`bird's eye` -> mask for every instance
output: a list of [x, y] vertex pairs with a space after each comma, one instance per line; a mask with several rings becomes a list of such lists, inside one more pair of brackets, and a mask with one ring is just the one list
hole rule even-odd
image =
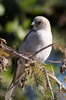
[[37, 24], [41, 24], [40, 20], [38, 23], [37, 21]]

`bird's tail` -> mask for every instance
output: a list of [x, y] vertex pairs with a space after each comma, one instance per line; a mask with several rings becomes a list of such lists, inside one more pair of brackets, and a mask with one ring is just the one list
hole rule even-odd
[[5, 100], [12, 100], [15, 95], [17, 86], [18, 83], [25, 70], [25, 66], [22, 65], [24, 64], [20, 64], [20, 60], [19, 59], [18, 64], [20, 66], [16, 67], [16, 69], [14, 73], [13, 80], [11, 84], [6, 92], [5, 96]]
[[6, 92], [5, 96], [5, 100], [12, 100], [15, 95], [17, 86], [17, 84], [11, 83], [11, 84], [7, 91]]

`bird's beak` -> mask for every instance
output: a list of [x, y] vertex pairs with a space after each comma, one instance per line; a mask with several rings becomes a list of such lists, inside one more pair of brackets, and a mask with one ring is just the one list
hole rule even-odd
[[31, 26], [35, 26], [36, 25], [34, 20], [31, 24]]

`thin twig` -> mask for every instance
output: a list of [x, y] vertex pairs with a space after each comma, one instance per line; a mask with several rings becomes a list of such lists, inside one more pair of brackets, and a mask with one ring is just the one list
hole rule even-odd
[[10, 54], [10, 55], [14, 57], [23, 58], [30, 61], [32, 60], [28, 58], [28, 57], [21, 54], [14, 50], [8, 46], [4, 44], [3, 44], [2, 48], [5, 52]]
[[48, 72], [48, 76], [54, 80], [55, 80], [56, 83], [60, 86], [61, 86], [62, 90], [64, 90], [66, 93], [66, 88], [56, 77], [56, 76], [49, 73]]
[[62, 63], [62, 61], [57, 61], [49, 60], [45, 60], [51, 63]]
[[47, 70], [45, 68], [46, 80], [47, 78], [47, 83], [49, 87], [53, 100], [54, 98], [54, 94], [52, 88], [50, 81]]
[[[61, 86], [62, 90], [66, 92], [66, 87], [58, 80], [56, 76], [51, 73], [50, 74], [47, 70], [47, 75], [55, 81], [58, 85], [59, 86]], [[41, 66], [42, 67], [35, 66], [45, 71], [47, 69], [45, 68]]]
[[31, 59], [33, 57], [40, 52], [50, 47], [50, 46], [54, 46], [55, 43], [53, 43], [49, 45], [45, 47], [44, 47], [41, 49], [32, 54]]

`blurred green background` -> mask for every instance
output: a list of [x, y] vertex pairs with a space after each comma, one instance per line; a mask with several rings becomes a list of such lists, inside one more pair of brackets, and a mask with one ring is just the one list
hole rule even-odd
[[[11, 45], [12, 49], [15, 45], [17, 51], [18, 49], [18, 48], [24, 37], [30, 29], [30, 24], [34, 17], [39, 15], [44, 16], [48, 18], [51, 24], [53, 37], [53, 41], [55, 41], [59, 44], [65, 45], [66, 43], [66, 0], [0, 0], [0, 38], [2, 38], [6, 39], [7, 42], [10, 47]], [[11, 72], [11, 68], [12, 67], [8, 68], [8, 71], [3, 73], [2, 72], [3, 82], [4, 80], [3, 84], [0, 84], [0, 100], [4, 100], [4, 95], [6, 90], [10, 83], [10, 80], [12, 75], [10, 74]], [[59, 51], [57, 51], [53, 50], [49, 59], [54, 60], [59, 60], [63, 59], [63, 54]], [[26, 99], [26, 97], [24, 95], [26, 94], [21, 92], [19, 92], [15, 100], [35, 100], [33, 99], [35, 98], [31, 99], [32, 98]], [[64, 76], [62, 75], [60, 75], [59, 68], [55, 66], [58, 66], [62, 66], [59, 64], [55, 65], [54, 64], [56, 72], [56, 74], [61, 81], [64, 79], [62, 78], [60, 78]], [[12, 65], [12, 63], [10, 60], [10, 66]], [[40, 100], [38, 97], [36, 100]], [[30, 90], [30, 91], [34, 92], [31, 90]], [[58, 68], [58, 72], [57, 70]]]

